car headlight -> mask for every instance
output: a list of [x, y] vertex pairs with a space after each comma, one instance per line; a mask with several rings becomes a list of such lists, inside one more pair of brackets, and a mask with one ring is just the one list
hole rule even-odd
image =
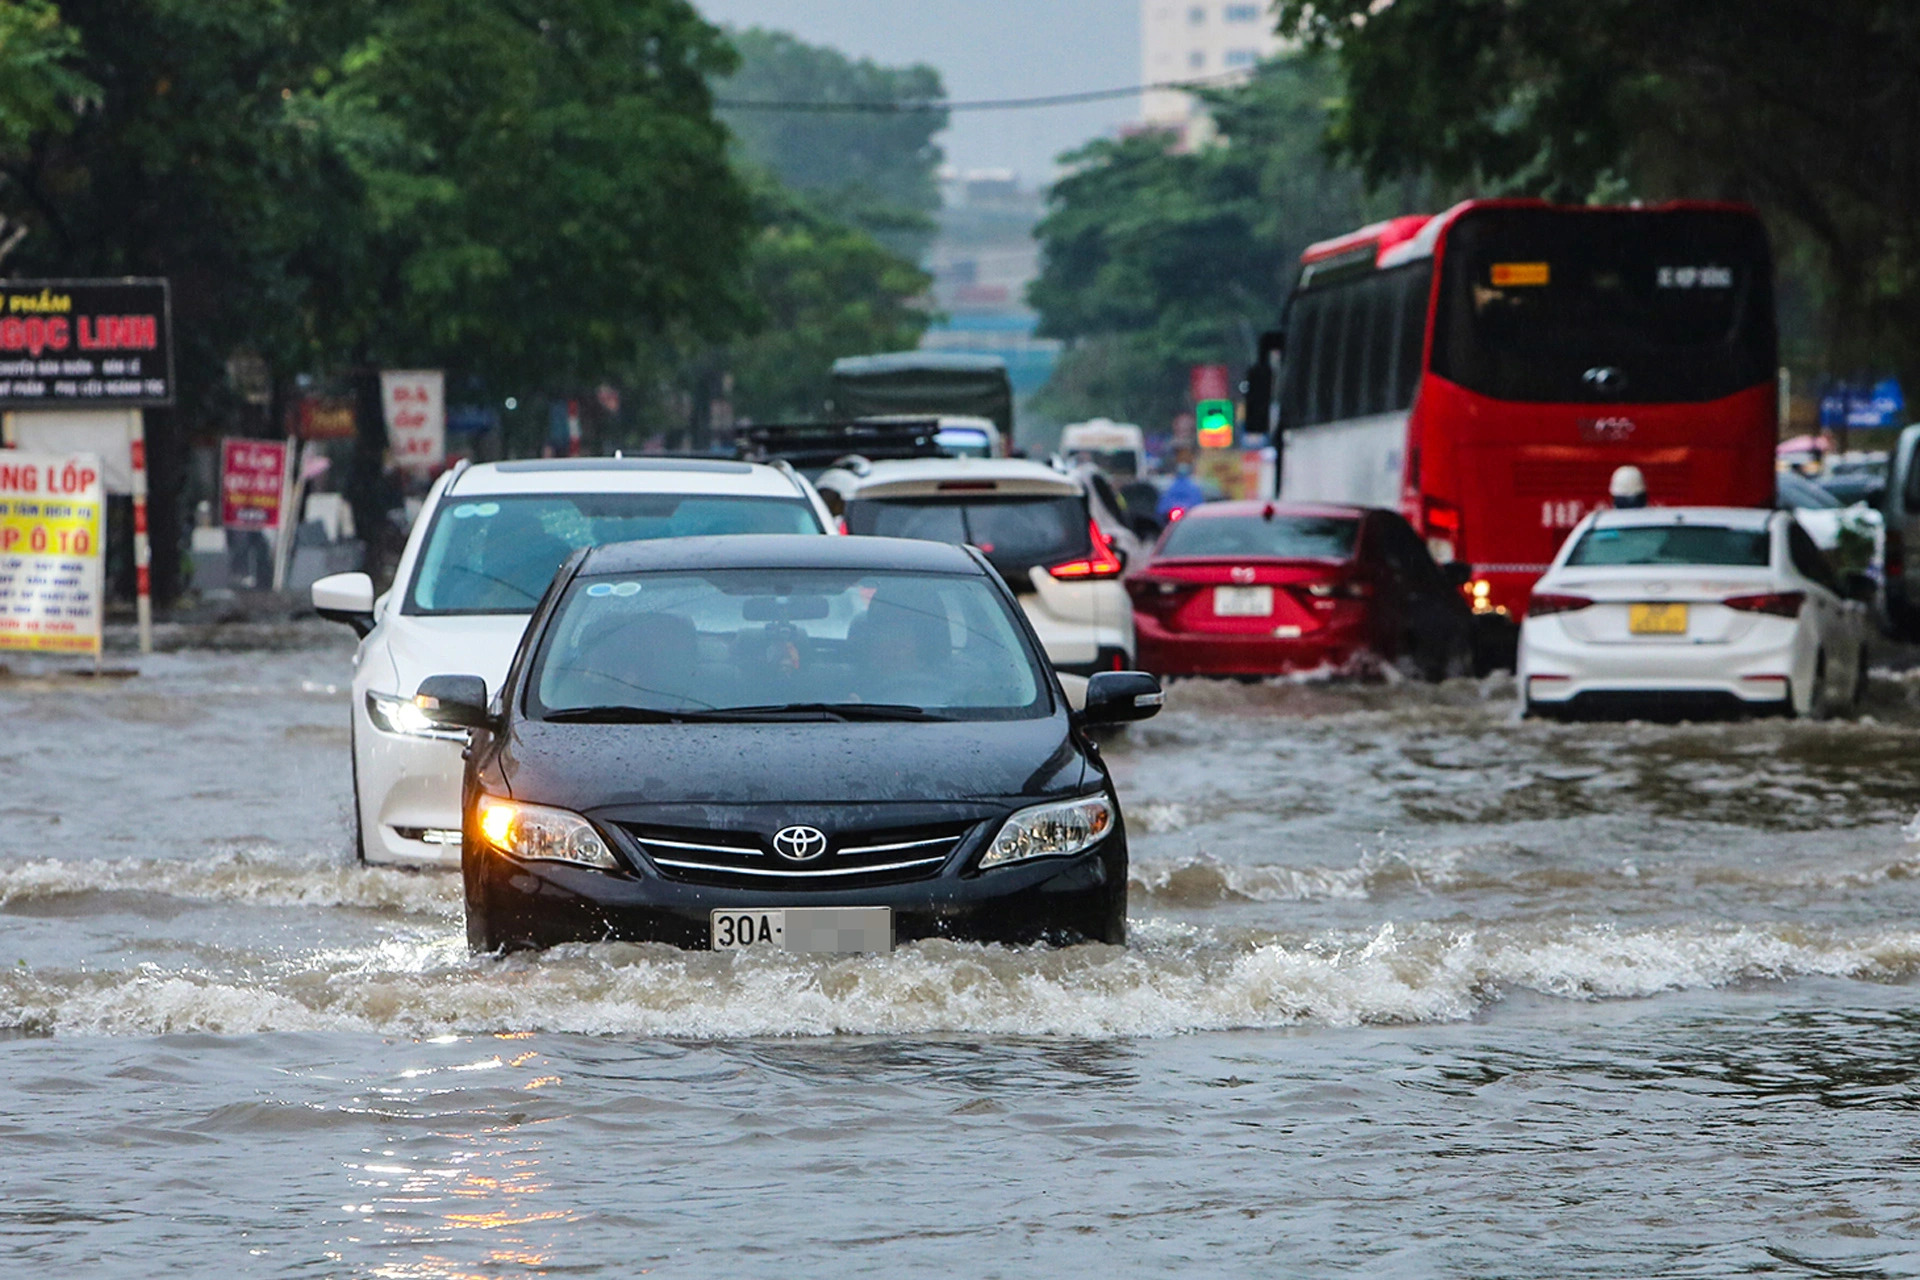
[[1042, 805], [1021, 810], [1008, 817], [978, 865], [984, 870], [1036, 858], [1067, 856], [1081, 853], [1109, 835], [1115, 824], [1114, 807], [1103, 795]]
[[517, 859], [564, 862], [606, 870], [619, 870], [619, 864], [590, 822], [577, 814], [565, 810], [482, 795], [476, 806], [475, 821], [482, 843]]
[[468, 730], [435, 723], [413, 698], [369, 691], [365, 700], [369, 717], [376, 728], [388, 733], [403, 736], [465, 743], [468, 739]]

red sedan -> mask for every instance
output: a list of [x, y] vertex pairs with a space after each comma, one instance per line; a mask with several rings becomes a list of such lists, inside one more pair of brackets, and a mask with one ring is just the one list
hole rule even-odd
[[1144, 561], [1133, 566], [1126, 581], [1135, 609], [1139, 667], [1163, 675], [1267, 675], [1322, 668], [1349, 669], [1372, 660], [1394, 663], [1433, 680], [1472, 669], [1472, 614], [1460, 590], [1468, 575], [1467, 565], [1437, 566], [1414, 529], [1397, 513], [1370, 508], [1242, 501], [1211, 503], [1193, 508], [1169, 526]]

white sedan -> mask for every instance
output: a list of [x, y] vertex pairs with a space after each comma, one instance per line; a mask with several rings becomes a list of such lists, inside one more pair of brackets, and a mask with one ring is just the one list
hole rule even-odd
[[1587, 712], [1663, 715], [1718, 711], [1775, 711], [1816, 717], [1858, 702], [1866, 683], [1868, 614], [1858, 597], [1872, 589], [1866, 580], [1845, 587], [1815, 543], [1789, 512], [1738, 508], [1653, 508], [1596, 512], [1576, 526], [1533, 591], [1520, 639], [1518, 677], [1528, 713]]

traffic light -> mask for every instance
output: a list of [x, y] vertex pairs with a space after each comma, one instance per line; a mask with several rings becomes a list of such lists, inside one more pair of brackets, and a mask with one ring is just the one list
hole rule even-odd
[[1196, 433], [1198, 445], [1203, 448], [1231, 448], [1234, 442], [1235, 410], [1232, 400], [1212, 399], [1199, 402], [1196, 407]]

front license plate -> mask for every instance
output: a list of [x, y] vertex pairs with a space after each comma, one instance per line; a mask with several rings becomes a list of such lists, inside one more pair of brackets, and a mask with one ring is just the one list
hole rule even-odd
[[1635, 603], [1629, 607], [1629, 631], [1636, 635], [1668, 635], [1685, 634], [1688, 626], [1688, 606], [1684, 604], [1662, 603]]
[[1213, 590], [1213, 610], [1216, 617], [1269, 617], [1273, 610], [1273, 587], [1267, 586], [1231, 587], [1217, 585]]
[[792, 952], [845, 954], [869, 952], [890, 952], [893, 948], [892, 908], [886, 907], [835, 907], [761, 910], [715, 910], [710, 913], [711, 945], [713, 950], [738, 950], [757, 945], [771, 946]]

